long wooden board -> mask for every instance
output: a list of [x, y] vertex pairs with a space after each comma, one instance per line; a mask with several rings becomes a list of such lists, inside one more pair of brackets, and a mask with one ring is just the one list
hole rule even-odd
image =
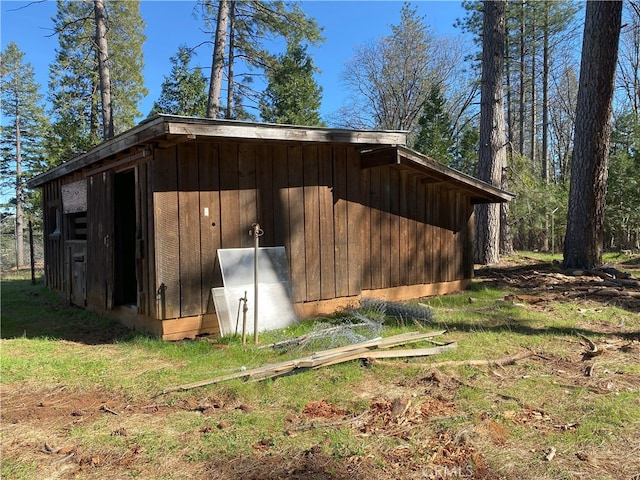
[[[455, 347], [455, 343], [439, 347], [422, 349], [400, 350], [381, 350], [379, 349], [415, 342], [444, 334], [446, 330], [431, 332], [409, 332], [384, 338], [380, 338], [332, 349], [317, 352], [309, 356], [285, 361], [244, 370], [223, 376], [168, 388], [162, 391], [159, 395], [177, 391], [182, 391], [218, 383], [231, 379], [244, 378], [260, 380], [285, 374], [299, 368], [317, 368], [362, 358], [400, 358], [405, 356], [414, 356], [433, 355]], [[440, 352], [435, 351], [440, 348]]]

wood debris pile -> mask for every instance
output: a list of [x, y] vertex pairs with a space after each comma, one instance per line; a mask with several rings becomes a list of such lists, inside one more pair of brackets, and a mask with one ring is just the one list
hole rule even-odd
[[186, 390], [213, 384], [232, 379], [241, 378], [248, 380], [262, 380], [288, 374], [296, 370], [318, 368], [360, 359], [401, 358], [435, 355], [456, 348], [456, 343], [451, 343], [434, 347], [410, 349], [392, 350], [391, 348], [432, 338], [444, 334], [445, 330], [424, 333], [415, 331], [384, 338], [379, 338], [368, 341], [317, 352], [308, 356], [248, 369], [242, 367], [240, 371], [231, 374], [166, 389], [161, 394], [177, 391]]
[[524, 303], [532, 305], [539, 304], [549, 301], [588, 300], [615, 305], [632, 311], [640, 311], [640, 277], [631, 274], [612, 267], [606, 266], [590, 270], [562, 270], [559, 265], [545, 264], [538, 265], [498, 269], [486, 268], [480, 269], [476, 276], [487, 284], [491, 284], [499, 288], [515, 289], [524, 292], [506, 296], [505, 300], [515, 303]]

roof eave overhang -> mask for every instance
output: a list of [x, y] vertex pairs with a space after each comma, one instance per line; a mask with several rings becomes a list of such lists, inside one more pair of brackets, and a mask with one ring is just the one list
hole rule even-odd
[[461, 191], [469, 196], [472, 204], [493, 203], [502, 203], [507, 202], [515, 198], [514, 194], [501, 189], [444, 165], [420, 153], [403, 146], [387, 147], [361, 152], [361, 164], [363, 168], [390, 167], [406, 171], [416, 175], [425, 182], [446, 185], [453, 189]]
[[126, 151], [137, 148], [144, 149], [148, 145], [154, 143], [165, 146], [191, 140], [210, 138], [221, 138], [256, 141], [273, 141], [359, 144], [365, 147], [404, 145], [407, 140], [407, 133], [403, 131], [377, 131], [338, 129], [244, 122], [229, 120], [221, 120], [163, 115], [158, 115], [144, 121], [137, 126], [102, 143], [91, 150], [28, 181], [28, 188], [36, 188], [54, 180]]

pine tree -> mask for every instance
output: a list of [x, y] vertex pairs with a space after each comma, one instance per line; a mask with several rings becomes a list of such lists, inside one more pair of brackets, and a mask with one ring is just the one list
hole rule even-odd
[[[212, 2], [208, 0], [199, 0], [202, 18], [214, 37], [214, 44], [207, 116], [211, 118], [222, 116], [229, 118], [239, 118], [246, 115], [246, 103], [258, 104], [261, 94], [253, 88], [252, 81], [255, 77], [263, 75], [266, 69], [274, 63], [275, 56], [264, 45], [277, 37], [286, 38], [297, 36], [303, 40], [313, 44], [323, 41], [320, 28], [314, 20], [307, 17], [297, 3], [289, 3], [281, 1], [221, 0]], [[226, 83], [226, 108], [221, 100], [223, 88], [223, 70], [227, 68]], [[237, 67], [245, 68], [243, 72], [239, 72]]]
[[[58, 0], [56, 15], [53, 19], [54, 29], [57, 35], [59, 44], [54, 61], [50, 67], [49, 91], [51, 95], [53, 126], [53, 137], [48, 146], [49, 155], [58, 163], [69, 159], [99, 143], [103, 136], [102, 100], [100, 86], [94, 3], [86, 0], [77, 2]], [[108, 57], [111, 111], [115, 135], [133, 126], [136, 118], [140, 116], [137, 105], [147, 92], [143, 84], [142, 69], [143, 65], [142, 46], [145, 37], [143, 33], [144, 25], [140, 17], [138, 0], [123, 2], [108, 0], [103, 3], [106, 11], [107, 27], [105, 36], [108, 44]]]
[[602, 263], [603, 229], [607, 184], [607, 169], [611, 130], [611, 120], [616, 68], [622, 19], [622, 0], [609, 2], [587, 2], [582, 53], [573, 150], [567, 225], [563, 254], [563, 264], [565, 268], [591, 269]]
[[431, 88], [421, 116], [418, 121], [418, 128], [419, 128], [414, 146], [415, 149], [435, 159], [444, 164], [448, 165], [453, 154], [455, 148], [453, 136], [453, 127], [448, 114], [445, 109], [446, 102], [440, 91], [439, 87], [434, 84]]
[[178, 52], [170, 58], [172, 65], [171, 74], [165, 77], [162, 84], [160, 98], [154, 103], [150, 116], [160, 113], [189, 116], [205, 117], [207, 107], [207, 82], [200, 67], [190, 68], [190, 64], [193, 52], [184, 45], [179, 47]]
[[46, 167], [43, 145], [48, 125], [39, 91], [40, 86], [35, 82], [33, 67], [28, 63], [24, 63], [24, 54], [15, 43], [11, 42], [6, 48], [0, 59], [0, 71], [1, 111], [4, 124], [1, 128], [0, 140], [2, 157], [0, 168], [3, 186], [11, 186], [15, 192], [15, 213], [16, 259], [18, 267], [25, 265], [23, 240], [24, 232], [24, 213], [33, 213], [39, 205], [34, 205], [32, 195], [26, 190], [25, 183], [28, 178], [43, 171]]
[[273, 66], [267, 70], [268, 85], [263, 98], [260, 103], [261, 116], [264, 121], [283, 124], [315, 126], [324, 126], [319, 113], [322, 91], [312, 76], [316, 70], [311, 57], [307, 54], [306, 49], [299, 37], [293, 36], [287, 40], [287, 49], [285, 54], [279, 56]]
[[[498, 187], [502, 186], [502, 172], [506, 162], [503, 95], [503, 60], [505, 36], [505, 0], [485, 0], [483, 14], [483, 37], [480, 144], [478, 176], [481, 180]], [[499, 250], [501, 222], [500, 204], [481, 204], [476, 207], [476, 232], [475, 259], [477, 263], [490, 264], [499, 262]]]

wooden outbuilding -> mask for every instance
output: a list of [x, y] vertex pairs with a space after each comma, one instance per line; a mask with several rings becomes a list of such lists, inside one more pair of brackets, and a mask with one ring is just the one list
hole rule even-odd
[[288, 126], [160, 115], [29, 181], [30, 188], [41, 187], [44, 211], [46, 284], [64, 295], [73, 304], [114, 315], [128, 326], [167, 339], [180, 339], [219, 330], [210, 288], [223, 285], [216, 253], [219, 248], [253, 247], [249, 232], [256, 221], [262, 228], [261, 246], [285, 246], [288, 257], [295, 309], [300, 316], [330, 312], [363, 296], [397, 300], [417, 298], [466, 288], [473, 276], [474, 203], [507, 202], [513, 195], [440, 164], [406, 147], [406, 132], [366, 131]]

